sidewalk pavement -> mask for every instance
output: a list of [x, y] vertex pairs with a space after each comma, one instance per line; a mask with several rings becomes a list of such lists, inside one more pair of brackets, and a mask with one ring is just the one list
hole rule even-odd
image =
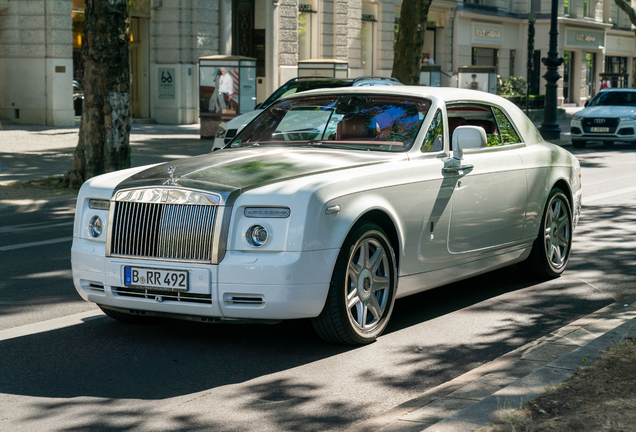
[[[471, 432], [492, 422], [495, 415], [502, 410], [518, 407], [543, 393], [546, 388], [567, 380], [580, 366], [591, 364], [609, 347], [627, 337], [636, 337], [636, 301], [628, 304], [612, 304], [431, 390], [381, 415], [353, 427], [351, 431], [404, 432]], [[4, 130], [0, 132], [0, 214], [36, 210], [42, 207], [74, 205], [75, 195], [59, 193], [16, 185], [15, 181], [26, 181], [64, 174], [70, 167], [77, 140], [78, 128], [57, 128], [3, 124]], [[131, 133], [132, 161], [133, 166], [162, 162], [209, 152], [213, 141], [199, 139], [199, 125], [182, 126], [133, 124]], [[569, 124], [572, 115], [581, 108], [566, 108], [566, 118], [560, 120], [561, 138], [556, 144], [565, 146], [570, 144]]]

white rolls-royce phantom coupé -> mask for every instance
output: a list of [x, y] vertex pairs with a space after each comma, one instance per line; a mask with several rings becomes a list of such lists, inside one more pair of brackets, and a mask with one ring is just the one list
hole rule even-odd
[[310, 318], [318, 334], [327, 341], [348, 344], [365, 344], [374, 341], [386, 328], [396, 299], [516, 263], [535, 277], [554, 278], [566, 269], [581, 207], [580, 165], [576, 157], [561, 147], [545, 142], [525, 114], [505, 99], [483, 92], [460, 89], [398, 86], [316, 90], [279, 100], [254, 119], [222, 151], [167, 163], [113, 172], [88, 180], [78, 196], [72, 251], [73, 278], [76, 289], [85, 300], [96, 303], [108, 316], [123, 321], [138, 321], [154, 315], [211, 322], [231, 320], [271, 321]]

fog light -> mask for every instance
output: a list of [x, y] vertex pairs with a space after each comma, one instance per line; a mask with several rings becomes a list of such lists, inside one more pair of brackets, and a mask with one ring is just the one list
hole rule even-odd
[[103, 224], [101, 218], [96, 215], [91, 218], [91, 219], [89, 223], [89, 232], [91, 236], [95, 238], [99, 237], [102, 233], [103, 229]]
[[246, 230], [245, 237], [246, 241], [250, 246], [255, 247], [261, 247], [267, 242], [268, 238], [268, 233], [265, 227], [258, 225], [254, 225]]

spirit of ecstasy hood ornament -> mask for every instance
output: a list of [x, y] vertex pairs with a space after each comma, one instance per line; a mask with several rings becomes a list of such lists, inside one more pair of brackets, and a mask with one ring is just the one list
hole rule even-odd
[[169, 178], [165, 183], [164, 181], [164, 185], [177, 185], [177, 183], [175, 179], [174, 178], [174, 174], [176, 167], [172, 166], [171, 165], [168, 169]]

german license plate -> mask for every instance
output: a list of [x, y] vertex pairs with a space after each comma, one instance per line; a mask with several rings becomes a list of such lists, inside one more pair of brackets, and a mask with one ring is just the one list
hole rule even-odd
[[591, 127], [591, 132], [609, 132], [609, 127]]
[[172, 270], [124, 266], [124, 283], [126, 286], [147, 287], [161, 290], [174, 291], [188, 291], [188, 271]]

